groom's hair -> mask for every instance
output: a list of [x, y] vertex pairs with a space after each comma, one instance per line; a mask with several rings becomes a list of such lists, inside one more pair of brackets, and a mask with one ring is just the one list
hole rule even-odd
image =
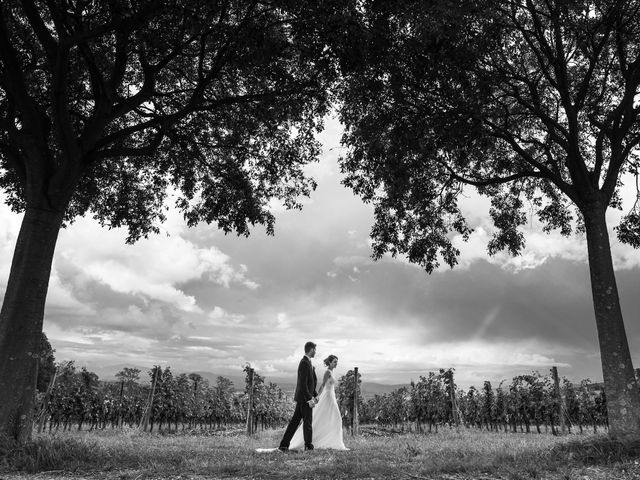
[[310, 341], [306, 343], [304, 347], [305, 353], [307, 353], [312, 350], [312, 349], [316, 347], [316, 344]]

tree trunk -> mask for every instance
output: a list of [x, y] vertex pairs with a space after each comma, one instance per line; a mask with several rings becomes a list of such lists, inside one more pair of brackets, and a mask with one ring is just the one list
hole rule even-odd
[[605, 392], [607, 397], [607, 409], [611, 436], [617, 438], [640, 437], [640, 400], [622, 315], [613, 266], [604, 208], [594, 207], [589, 211], [583, 212], [586, 229], [592, 292], [600, 350]]
[[59, 212], [28, 207], [25, 212], [16, 245], [2, 308], [0, 312], [0, 435], [5, 435], [22, 443], [30, 440], [32, 431], [38, 359], [45, 304], [55, 246], [62, 221], [63, 214]]

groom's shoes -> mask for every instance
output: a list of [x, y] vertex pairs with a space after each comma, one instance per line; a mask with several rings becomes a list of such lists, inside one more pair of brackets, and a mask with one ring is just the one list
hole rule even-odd
[[286, 447], [278, 447], [278, 450], [282, 452], [286, 453], [290, 450]]
[[307, 445], [309, 446], [305, 446], [305, 451], [310, 450], [314, 450], [314, 446], [312, 445]]

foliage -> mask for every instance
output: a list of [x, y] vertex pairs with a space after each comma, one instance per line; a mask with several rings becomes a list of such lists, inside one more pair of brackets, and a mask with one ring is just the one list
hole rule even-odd
[[[129, 242], [158, 229], [155, 223], [164, 219], [163, 206], [169, 189], [176, 192], [176, 203], [190, 224], [216, 221], [221, 229], [246, 234], [249, 224], [263, 223], [273, 231], [273, 216], [266, 205], [270, 198], [280, 199], [288, 208], [299, 207], [295, 196], [309, 193], [315, 184], [303, 175], [301, 167], [317, 157], [319, 149], [313, 137], [328, 106], [326, 88], [332, 77], [331, 62], [318, 39], [319, 18], [331, 11], [331, 7], [303, 10], [293, 2], [144, 0], [137, 2], [79, 2], [75, 4], [3, 1], [0, 100], [3, 116], [0, 126], [0, 185], [8, 194], [8, 201], [16, 211], [43, 201], [50, 207], [64, 208], [69, 194], [73, 196], [65, 214], [68, 221], [89, 211], [104, 225], [129, 227]], [[29, 180], [48, 185], [43, 192], [27, 188]]]
[[359, 371], [356, 379], [355, 370], [349, 370], [346, 374], [339, 379], [336, 388], [336, 397], [341, 414], [343, 418], [343, 424], [352, 428], [354, 417], [354, 406], [355, 408], [354, 397], [357, 392], [357, 402], [358, 412], [362, 412], [364, 405], [361, 389], [362, 378]]
[[[67, 362], [58, 365], [59, 374], [51, 395], [47, 400], [45, 411], [49, 431], [68, 430], [74, 425], [80, 430], [87, 424], [89, 430], [110, 428], [141, 427], [151, 398], [152, 404], [149, 419], [150, 431], [156, 428], [160, 431], [164, 428], [171, 430], [224, 428], [246, 422], [248, 395], [235, 390], [232, 382], [224, 377], [217, 377], [216, 385], [210, 386], [207, 380], [198, 374], [181, 374], [175, 377], [170, 367], [163, 368], [156, 366], [148, 372], [150, 383], [143, 385], [137, 382], [139, 370], [127, 368], [117, 374], [120, 382], [99, 382], [97, 375], [83, 368], [78, 371], [74, 362]], [[271, 383], [267, 386], [259, 379], [254, 386], [254, 421], [264, 429], [284, 424], [290, 417], [293, 406], [290, 400], [278, 386]], [[155, 376], [156, 382], [152, 397], [151, 392]]]
[[[640, 1], [486, 0], [363, 0], [353, 28], [358, 44], [359, 60], [342, 66], [344, 77], [338, 93], [340, 118], [346, 127], [342, 143], [349, 149], [340, 161], [346, 185], [374, 207], [374, 224], [371, 231], [373, 258], [402, 255], [431, 273], [442, 264], [455, 267], [460, 253], [455, 242], [468, 240], [472, 230], [458, 203], [470, 189], [491, 199], [489, 212], [494, 228], [487, 247], [490, 255], [504, 250], [517, 256], [525, 247], [524, 227], [531, 212], [546, 232], [558, 230], [561, 235], [586, 234], [593, 303], [605, 383], [609, 397], [610, 434], [617, 437], [640, 437], [640, 398], [628, 346], [611, 253], [606, 213], [609, 208], [623, 208], [619, 190], [623, 181], [638, 175], [640, 60]], [[640, 246], [640, 219], [637, 201], [618, 226], [618, 240]], [[519, 411], [527, 422], [540, 412]]]
[[[267, 385], [264, 378], [247, 364], [243, 370], [245, 373], [245, 394], [239, 399], [246, 413], [250, 413], [252, 425], [252, 432], [257, 431], [257, 426], [260, 425], [262, 429], [278, 426], [288, 421], [293, 412], [293, 400], [275, 384], [271, 382]], [[250, 371], [253, 376], [253, 388], [250, 392]], [[251, 401], [251, 407], [249, 412], [249, 401]]]
[[[531, 427], [535, 427], [537, 433], [542, 433], [541, 427], [555, 434], [560, 422], [558, 401], [551, 376], [541, 376], [537, 371], [529, 375], [520, 375], [513, 378], [506, 393], [501, 386], [494, 390], [490, 382], [485, 381], [481, 391], [472, 386], [465, 390], [455, 389], [455, 412], [465, 428], [485, 429], [491, 431], [532, 432]], [[361, 422], [405, 430], [413, 428], [418, 432], [423, 431], [425, 422], [430, 433], [433, 426], [438, 432], [438, 426], [454, 427], [457, 423], [452, 409], [451, 396], [446, 381], [452, 381], [452, 369], [422, 375], [418, 382], [412, 382], [410, 388], [402, 387], [388, 394], [374, 396], [367, 400], [362, 412]], [[607, 425], [606, 400], [600, 386], [591, 384], [588, 380], [583, 380], [578, 387], [564, 378], [561, 395], [565, 406], [563, 413], [570, 432], [572, 426], [577, 426], [582, 433], [583, 427], [596, 428]]]
[[134, 383], [138, 381], [139, 379], [140, 370], [136, 368], [125, 367], [124, 369], [117, 373], [116, 373], [115, 377], [119, 379], [124, 383], [129, 385]]
[[55, 371], [55, 359], [54, 354], [55, 350], [51, 346], [45, 333], [42, 331], [41, 346], [38, 365], [37, 386], [37, 391], [42, 393], [46, 391], [50, 381]]
[[[12, 210], [24, 213], [0, 314], [0, 431], [24, 442], [29, 438], [36, 368], [33, 353], [39, 344], [52, 261], [60, 227], [89, 212], [102, 226], [128, 228], [127, 243], [157, 231], [172, 201], [190, 226], [203, 222], [216, 224], [223, 232], [248, 235], [251, 227], [261, 223], [271, 235], [274, 231], [272, 200], [289, 208], [301, 208], [299, 197], [309, 195], [316, 183], [305, 175], [304, 166], [318, 158], [320, 146], [315, 137], [330, 106], [328, 89], [335, 77], [334, 62], [320, 32], [330, 27], [341, 9], [339, 1], [330, 0], [302, 5], [292, 0], [134, 0], [58, 2], [38, 0], [8, 0], [0, 3], [0, 188]], [[161, 384], [162, 400], [174, 407], [185, 399], [166, 396], [163, 388], [172, 378]]]
[[[584, 213], [597, 202], [619, 208], [618, 188], [621, 175], [637, 173], [636, 153], [640, 132], [634, 96], [640, 81], [640, 62], [636, 62], [640, 29], [637, 2], [495, 2], [480, 0], [416, 1], [402, 0], [389, 2], [363, 1], [360, 63], [347, 70], [341, 93], [341, 118], [346, 127], [344, 142], [351, 150], [341, 161], [347, 184], [365, 200], [375, 204], [374, 256], [402, 253], [431, 272], [442, 260], [453, 267], [459, 252], [451, 242], [454, 233], [466, 239], [471, 232], [457, 204], [464, 185], [475, 186], [480, 193], [491, 197], [491, 214], [496, 230], [489, 244], [490, 254], [505, 249], [516, 255], [523, 249], [525, 239], [519, 228], [526, 223], [525, 209], [533, 209], [546, 230], [558, 229], [564, 236], [581, 227], [582, 215], [574, 213], [572, 205]], [[637, 214], [631, 213], [619, 229], [625, 240], [638, 235]]]
[[[149, 383], [144, 385], [135, 381], [140, 370], [125, 368], [115, 376], [121, 378], [127, 375], [131, 378], [124, 389], [122, 382], [104, 382], [84, 367], [79, 370], [73, 361], [57, 364], [58, 376], [46, 409], [49, 429], [70, 429], [73, 424], [79, 430], [87, 423], [90, 430], [141, 425], [155, 375], [156, 383], [150, 420], [151, 430], [165, 426], [170, 429], [220, 428], [227, 425], [246, 425], [249, 395], [249, 365], [244, 367], [245, 383], [243, 391], [237, 391], [229, 378], [218, 377], [213, 387], [200, 374], [181, 374], [175, 377], [170, 367], [163, 368], [156, 366], [148, 371]], [[454, 369], [440, 369], [390, 393], [364, 399], [361, 392], [362, 376], [358, 373], [359, 423], [364, 424], [423, 431], [425, 423], [431, 433], [433, 428], [456, 426], [456, 416], [463, 427], [492, 431], [530, 432], [533, 425], [540, 434], [542, 428], [555, 434], [560, 423], [560, 405], [554, 389], [552, 375], [543, 376], [538, 372], [514, 377], [505, 392], [502, 381], [496, 390], [486, 380], [481, 391], [472, 386], [465, 390], [457, 387], [454, 381]], [[607, 425], [606, 400], [601, 384], [593, 384], [587, 378], [576, 385], [564, 378], [561, 387], [565, 419], [568, 428], [577, 427], [581, 433], [585, 426], [594, 430]], [[262, 430], [281, 427], [287, 423], [293, 411], [293, 398], [272, 382], [266, 384], [264, 377], [254, 370], [252, 422]], [[354, 371], [350, 370], [338, 380], [337, 399], [347, 426], [351, 425], [353, 414]]]

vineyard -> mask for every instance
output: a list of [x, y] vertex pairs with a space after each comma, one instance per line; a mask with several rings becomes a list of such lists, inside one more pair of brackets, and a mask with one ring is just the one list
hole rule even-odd
[[538, 372], [514, 377], [510, 383], [502, 382], [495, 390], [487, 380], [480, 390], [472, 386], [467, 390], [457, 389], [453, 379], [453, 369], [448, 369], [422, 376], [417, 382], [386, 395], [377, 395], [362, 404], [359, 408], [362, 423], [376, 424], [401, 430], [437, 432], [439, 426], [462, 425], [466, 427], [494, 431], [535, 433], [568, 431], [575, 428], [582, 432], [584, 428], [592, 428], [594, 433], [599, 426], [607, 427], [606, 399], [602, 387], [585, 380], [576, 385], [563, 378], [561, 385], [553, 374], [542, 376]]
[[[245, 424], [248, 410], [247, 393], [237, 392], [231, 380], [219, 376], [214, 386], [198, 374], [181, 374], [174, 376], [170, 367], [162, 368], [156, 365], [148, 372], [149, 384], [140, 384], [140, 370], [129, 368], [117, 373], [118, 382], [100, 382], [96, 374], [82, 368], [79, 372], [72, 361], [57, 366], [46, 393], [40, 395], [36, 422], [38, 430], [96, 429], [117, 428], [125, 426], [152, 430], [203, 429], [220, 429]], [[256, 375], [253, 388], [253, 418], [263, 428], [270, 428], [280, 425], [291, 412], [291, 401], [277, 385], [271, 384], [266, 385], [260, 376]]]
[[[283, 427], [287, 423], [293, 411], [292, 396], [273, 383], [266, 383], [264, 378], [248, 366], [244, 368], [245, 388], [239, 391], [228, 378], [220, 376], [213, 386], [199, 374], [173, 374], [171, 368], [155, 366], [147, 372], [148, 381], [141, 380], [139, 369], [127, 368], [117, 373], [115, 382], [100, 381], [97, 375], [84, 368], [78, 369], [72, 361], [56, 365], [46, 390], [38, 394], [36, 428], [40, 431], [96, 429], [131, 427], [152, 431], [200, 430], [230, 430], [252, 432]], [[387, 394], [363, 398], [361, 392], [362, 376], [353, 369], [340, 378], [336, 391], [346, 429], [356, 433], [359, 423], [375, 429], [399, 432], [438, 432], [439, 428], [464, 427], [492, 431], [539, 433], [592, 429], [607, 426], [606, 399], [602, 386], [585, 380], [576, 384], [552, 374], [544, 376], [536, 372], [514, 377], [510, 383], [502, 382], [495, 389], [487, 380], [479, 390], [473, 386], [465, 390], [455, 386], [453, 368], [420, 376], [418, 381]]]

